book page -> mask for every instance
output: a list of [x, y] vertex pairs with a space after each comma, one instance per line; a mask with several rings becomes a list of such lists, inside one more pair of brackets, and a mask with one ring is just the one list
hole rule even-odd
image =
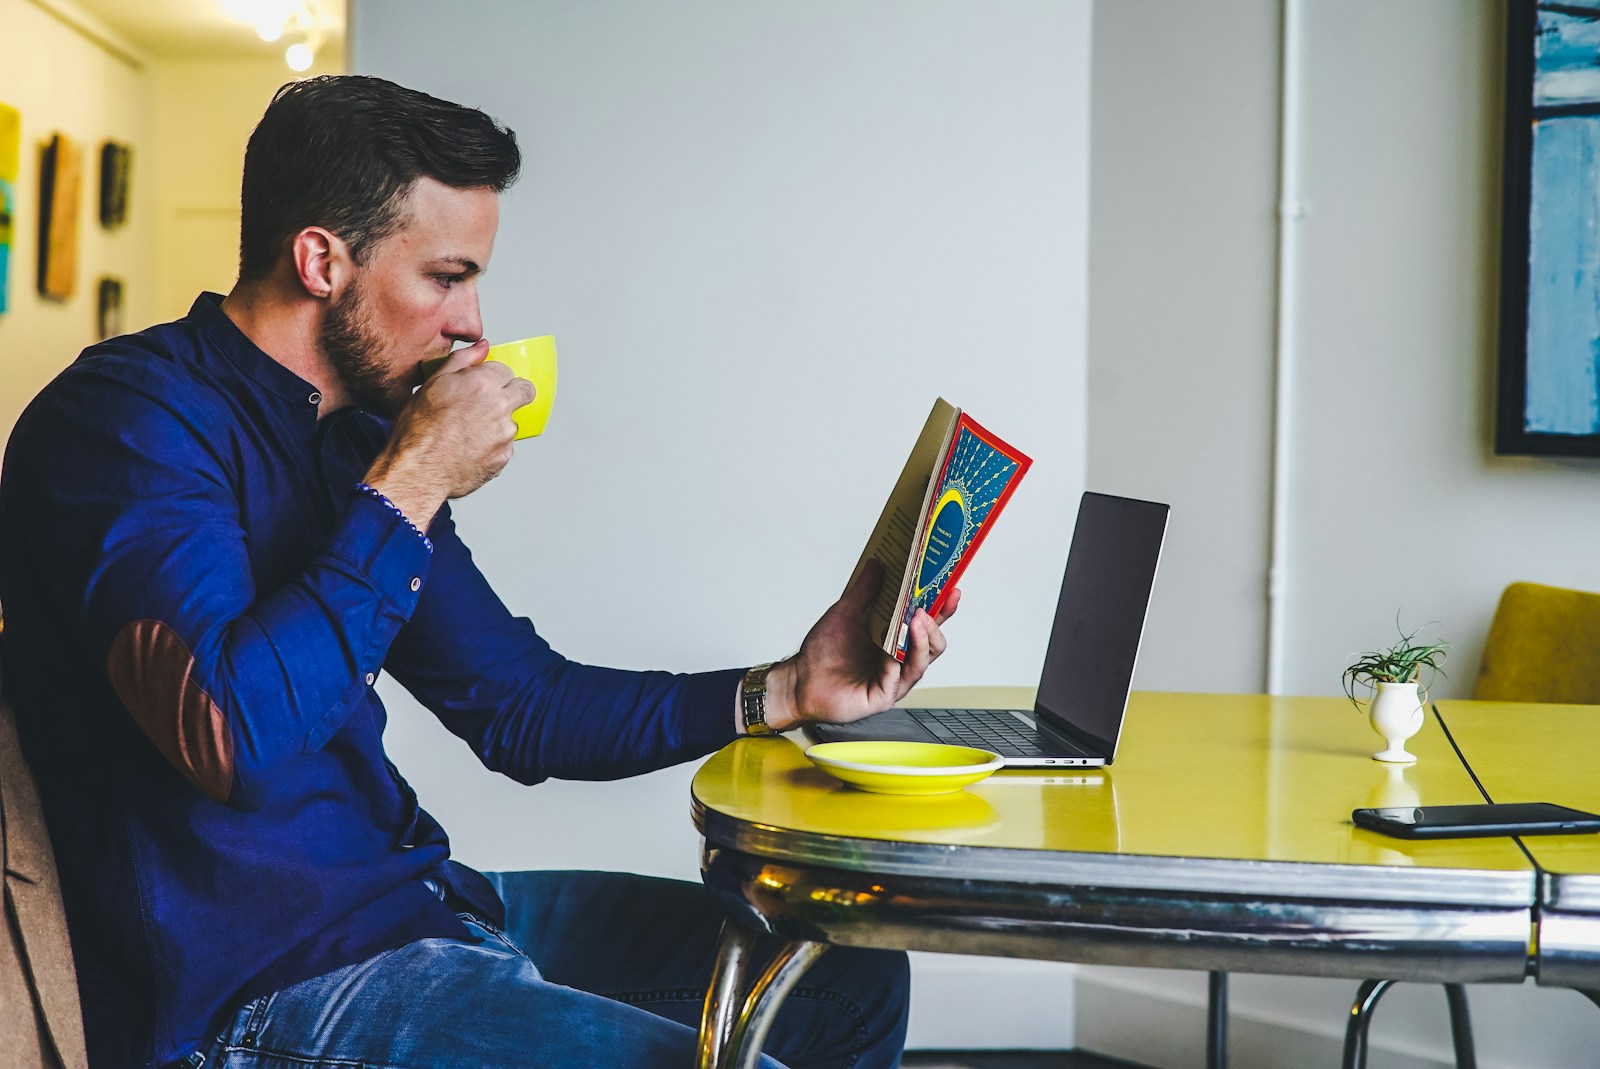
[[884, 580], [867, 612], [869, 634], [888, 652], [894, 649], [903, 601], [915, 561], [914, 547], [926, 507], [927, 496], [960, 412], [941, 398], [936, 401], [851, 577], [852, 583], [870, 559], [877, 558], [884, 566]]

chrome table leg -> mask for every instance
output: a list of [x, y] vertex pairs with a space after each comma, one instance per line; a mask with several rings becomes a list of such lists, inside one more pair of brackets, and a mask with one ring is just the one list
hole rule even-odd
[[713, 972], [703, 1008], [698, 1041], [696, 1069], [720, 1069], [728, 1064], [725, 1059], [740, 1004], [748, 958], [758, 938], [754, 932], [725, 919], [720, 934]]
[[728, 1051], [728, 1063], [731, 1069], [757, 1069], [762, 1046], [783, 1000], [813, 962], [827, 950], [829, 944], [814, 942], [791, 942], [784, 947], [755, 982], [735, 1023]]
[[1214, 970], [1209, 973], [1206, 1054], [1207, 1069], [1226, 1069], [1227, 1057], [1228, 974], [1224, 971]]
[[1444, 985], [1449, 1008], [1452, 1037], [1456, 1060], [1456, 1069], [1477, 1069], [1475, 1051], [1467, 993], [1464, 984], [1448, 983]]
[[1372, 1012], [1382, 995], [1395, 983], [1391, 980], [1367, 980], [1362, 983], [1351, 1011], [1351, 1018], [1347, 1026], [1342, 1069], [1365, 1069], [1367, 1056], [1367, 1038]]
[[[1372, 1014], [1380, 998], [1396, 982], [1392, 980], [1367, 980], [1361, 986], [1351, 1010], [1351, 1019], [1348, 1023], [1342, 1069], [1365, 1069], [1368, 1050], [1368, 1035]], [[1477, 1069], [1469, 1007], [1465, 985], [1447, 982], [1444, 986], [1448, 1004], [1456, 1069]]]

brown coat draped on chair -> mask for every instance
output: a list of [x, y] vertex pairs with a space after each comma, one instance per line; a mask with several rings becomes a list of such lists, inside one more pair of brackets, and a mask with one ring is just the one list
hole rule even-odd
[[86, 1069], [87, 1063], [78, 988], [53, 855], [47, 835], [35, 784], [21, 754], [14, 720], [9, 706], [0, 699], [0, 865], [3, 869], [4, 915], [0, 928], [0, 1061], [8, 1069]]

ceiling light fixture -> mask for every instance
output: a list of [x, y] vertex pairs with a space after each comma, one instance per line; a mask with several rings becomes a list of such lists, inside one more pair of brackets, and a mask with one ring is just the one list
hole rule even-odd
[[264, 42], [271, 43], [281, 39], [287, 27], [287, 16], [274, 13], [261, 15], [255, 23], [255, 29], [258, 35]]
[[224, 5], [234, 17], [251, 26], [262, 41], [267, 43], [282, 42], [287, 45], [283, 53], [286, 64], [296, 73], [303, 73], [309, 70], [323, 41], [322, 5], [319, 0], [223, 0]]
[[298, 0], [224, 0], [224, 6], [233, 17], [251, 26], [262, 40], [269, 43], [280, 39], [288, 29], [291, 21], [298, 13], [297, 9], [305, 5]]

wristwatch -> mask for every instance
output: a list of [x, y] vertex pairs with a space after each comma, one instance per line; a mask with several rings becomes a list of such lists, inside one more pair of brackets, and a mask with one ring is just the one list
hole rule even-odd
[[775, 733], [766, 720], [767, 675], [775, 664], [770, 662], [747, 669], [741, 684], [741, 704], [743, 723], [747, 734], [753, 736], [769, 736]]

